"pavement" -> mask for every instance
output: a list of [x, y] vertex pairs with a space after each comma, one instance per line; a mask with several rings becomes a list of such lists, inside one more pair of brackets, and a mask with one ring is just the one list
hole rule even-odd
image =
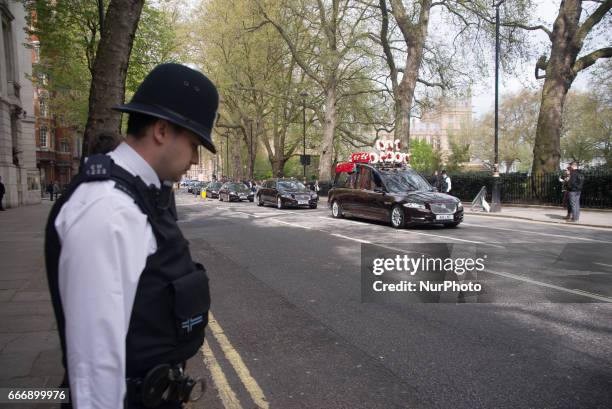
[[[63, 374], [60, 345], [48, 289], [44, 264], [44, 227], [52, 203], [47, 200], [40, 204], [8, 209], [0, 214], [0, 388], [54, 388], [61, 384]], [[7, 407], [24, 408], [24, 404], [9, 405], [0, 404], [3, 409]], [[53, 408], [58, 406], [42, 404], [27, 407]]]
[[[40, 204], [10, 209], [0, 213], [0, 258], [1, 262], [0, 275], [0, 388], [37, 387], [53, 388], [59, 385], [62, 378], [61, 354], [54, 316], [48, 290], [44, 265], [44, 228], [49, 211], [53, 202], [45, 200]], [[478, 212], [480, 216], [514, 219], [524, 219], [555, 224], [568, 224], [560, 219], [564, 216], [564, 210], [557, 208], [513, 207], [504, 207], [501, 213], [489, 214]], [[581, 225], [603, 228], [612, 228], [612, 212], [583, 210], [581, 216]], [[53, 408], [58, 406], [43, 404], [36, 406], [28, 406], [35, 408]], [[23, 404], [13, 406], [0, 404], [1, 408], [24, 408]], [[327, 206], [326, 199], [322, 198], [320, 208]], [[470, 209], [466, 207], [466, 212], [471, 213]]]

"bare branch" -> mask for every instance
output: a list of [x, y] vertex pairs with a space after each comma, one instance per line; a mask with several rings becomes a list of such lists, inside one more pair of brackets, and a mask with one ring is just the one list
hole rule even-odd
[[612, 7], [612, 0], [606, 0], [596, 9], [594, 13], [590, 15], [580, 27], [576, 33], [573, 40], [574, 45], [581, 47], [584, 40], [588, 34], [595, 25], [599, 23], [606, 14]]
[[598, 59], [603, 58], [612, 58], [612, 47], [608, 47], [606, 48], [602, 48], [598, 50], [592, 52], [582, 57], [577, 60], [573, 67], [573, 72], [576, 74], [581, 71], [589, 67], [595, 63]]

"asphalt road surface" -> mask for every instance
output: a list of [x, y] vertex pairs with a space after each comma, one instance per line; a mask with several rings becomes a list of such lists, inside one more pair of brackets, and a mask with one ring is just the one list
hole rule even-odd
[[[456, 229], [430, 227], [396, 230], [381, 223], [333, 218], [324, 203], [317, 210], [263, 208], [247, 202], [227, 203], [178, 193], [179, 224], [189, 241], [193, 256], [206, 266], [210, 280], [212, 304], [207, 340], [200, 354], [189, 361], [189, 372], [207, 380], [207, 393], [190, 407], [196, 408], [612, 408], [612, 230], [465, 215], [465, 222]], [[418, 243], [444, 243], [483, 249], [498, 256], [496, 265], [479, 277], [488, 283], [488, 302], [399, 303], [362, 302], [362, 245], [381, 242], [387, 250]]]

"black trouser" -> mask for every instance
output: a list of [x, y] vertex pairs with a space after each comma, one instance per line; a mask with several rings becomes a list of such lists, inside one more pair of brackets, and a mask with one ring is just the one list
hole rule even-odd
[[0, 211], [1, 211], [5, 210], [2, 203], [4, 194], [3, 194], [1, 195], [0, 196]]

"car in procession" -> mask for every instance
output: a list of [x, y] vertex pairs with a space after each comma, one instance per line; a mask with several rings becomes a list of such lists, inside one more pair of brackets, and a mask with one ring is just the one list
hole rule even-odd
[[219, 191], [223, 185], [223, 182], [213, 181], [207, 185], [205, 190], [206, 194], [206, 198], [219, 198]]
[[318, 196], [316, 192], [312, 191], [299, 181], [292, 179], [286, 179], [280, 178], [274, 179], [266, 180], [258, 190], [255, 199], [258, 206], [263, 206], [267, 204], [275, 205], [279, 209], [290, 207], [298, 207], [307, 206], [312, 209], [316, 209], [318, 204]]
[[[358, 160], [338, 164], [334, 183], [328, 194], [328, 203], [333, 217], [338, 218], [348, 216], [376, 220], [389, 223], [396, 228], [415, 225], [438, 224], [447, 227], [457, 227], [463, 220], [463, 205], [459, 199], [451, 195], [440, 193], [420, 175], [402, 160], [387, 161], [371, 160], [369, 154], [362, 154]], [[371, 156], [376, 159], [381, 156]]]
[[222, 185], [218, 192], [218, 196], [220, 201], [228, 201], [226, 202], [247, 200], [250, 202], [254, 202], [254, 195], [251, 191], [244, 183], [238, 182], [227, 182]]

